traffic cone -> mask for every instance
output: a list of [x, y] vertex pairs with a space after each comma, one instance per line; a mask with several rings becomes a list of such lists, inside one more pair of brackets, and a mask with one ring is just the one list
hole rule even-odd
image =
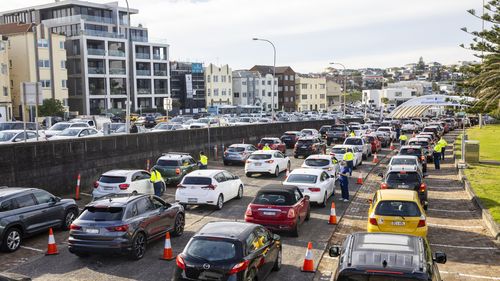
[[312, 243], [310, 242], [308, 242], [307, 250], [305, 256], [305, 258], [303, 263], [303, 267], [301, 269], [302, 272], [315, 272], [314, 267], [314, 263], [312, 253]]
[[412, 138], [415, 138], [416, 134], [415, 131], [413, 131]]
[[329, 220], [329, 224], [337, 224], [337, 220], [335, 207], [335, 203], [333, 202], [332, 201], [331, 207]]
[[392, 141], [390, 144], [390, 150], [395, 150], [395, 147]]
[[146, 164], [146, 169], [149, 173], [150, 169], [150, 159], [147, 159]]
[[359, 175], [357, 179], [357, 182], [355, 183], [362, 185], [363, 184], [363, 180], [361, 175]]
[[80, 189], [81, 177], [80, 172], [77, 177], [77, 181], [75, 193], [75, 198], [73, 199], [77, 200], [80, 200]]
[[49, 234], [47, 251], [45, 255], [55, 255], [59, 254], [58, 250], [57, 249], [57, 245], [56, 245], [54, 236], [52, 228], [49, 229]]
[[286, 169], [285, 178], [289, 178], [288, 177], [290, 173], [288, 168]]
[[172, 260], [174, 259], [173, 254], [173, 252], [170, 239], [170, 234], [171, 233], [167, 232], [165, 237], [165, 241], [163, 255], [160, 259], [165, 260]]
[[375, 163], [379, 163], [379, 159], [378, 158], [377, 153], [374, 153], [374, 157], [372, 162]]

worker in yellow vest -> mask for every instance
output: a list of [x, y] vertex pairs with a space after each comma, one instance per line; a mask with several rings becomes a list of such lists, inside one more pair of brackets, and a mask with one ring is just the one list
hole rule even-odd
[[207, 169], [208, 165], [208, 158], [204, 153], [202, 150], [200, 153], [200, 169]]
[[405, 145], [407, 140], [408, 140], [408, 138], [405, 134], [401, 134], [399, 138], [400, 142], [400, 143], [401, 146]]
[[440, 168], [440, 160], [442, 153], [442, 145], [438, 143], [434, 146], [434, 148], [433, 155], [435, 167], [436, 170], [439, 170]]
[[353, 164], [354, 158], [354, 154], [351, 149], [346, 149], [346, 151], [343, 157], [343, 161], [345, 161], [347, 165], [348, 169], [349, 167], [349, 172], [350, 176], [352, 176], [352, 172], [354, 167], [354, 162]]
[[151, 172], [150, 181], [152, 183], [153, 183], [154, 192], [156, 196], [161, 196], [163, 192], [163, 181], [161, 173], [155, 168], [153, 168]]
[[271, 149], [268, 143], [266, 143], [263, 148], [262, 150], [264, 151], [271, 150]]

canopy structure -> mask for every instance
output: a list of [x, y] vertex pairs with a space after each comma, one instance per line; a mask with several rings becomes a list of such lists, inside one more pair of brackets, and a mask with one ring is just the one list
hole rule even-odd
[[437, 107], [452, 106], [465, 106], [459, 102], [465, 98], [460, 96], [436, 95], [426, 95], [424, 96], [417, 97], [407, 101], [400, 105], [392, 111], [389, 115], [389, 117], [396, 118], [400, 118], [419, 117], [424, 115], [429, 109]]

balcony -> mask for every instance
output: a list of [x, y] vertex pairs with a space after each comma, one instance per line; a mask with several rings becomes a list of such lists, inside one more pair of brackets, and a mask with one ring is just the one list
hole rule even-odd
[[155, 94], [158, 95], [164, 95], [168, 94], [168, 90], [167, 89], [163, 89], [161, 88], [159, 89], [155, 89]]
[[107, 53], [106, 52], [105, 49], [89, 48], [87, 49], [88, 55], [103, 56]]
[[109, 56], [121, 57], [125, 57], [125, 52], [120, 50], [109, 50], [108, 52]]
[[106, 95], [106, 91], [103, 89], [92, 89], [92, 87], [90, 87], [89, 92], [90, 95]]
[[148, 38], [144, 36], [133, 36], [131, 37], [132, 41], [137, 42], [147, 42], [148, 40]]
[[82, 19], [93, 22], [102, 23], [113, 24], [114, 22], [112, 18], [108, 18], [96, 16], [86, 15], [82, 14], [80, 15]]
[[151, 71], [149, 70], [136, 70], [136, 74], [139, 76], [151, 76]]
[[104, 68], [98, 67], [88, 67], [88, 73], [91, 74], [105, 74], [106, 72]]
[[167, 76], [167, 71], [165, 70], [155, 70], [154, 72], [154, 76]]
[[143, 95], [150, 95], [151, 93], [151, 89], [147, 88], [139, 88], [138, 90], [137, 88], [137, 93]]
[[111, 95], [126, 95], [127, 93], [125, 89], [111, 89]]
[[109, 70], [110, 74], [117, 75], [125, 75], [126, 73], [126, 69], [124, 68], [110, 68]]
[[100, 31], [92, 30], [84, 30], [83, 34], [90, 36], [102, 37], [113, 38], [125, 38], [125, 35], [111, 32]]
[[136, 53], [136, 58], [139, 59], [150, 59], [150, 54], [148, 53]]
[[153, 59], [156, 60], [167, 60], [166, 56], [164, 55], [157, 54], [153, 54]]

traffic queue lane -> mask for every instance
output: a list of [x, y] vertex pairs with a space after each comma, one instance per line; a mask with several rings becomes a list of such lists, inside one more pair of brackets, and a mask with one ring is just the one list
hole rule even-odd
[[[21, 249], [12, 254], [0, 253], [0, 270], [23, 274], [38, 280], [123, 280], [127, 279], [144, 280], [168, 280], [172, 277], [176, 262], [159, 260], [163, 250], [164, 241], [160, 239], [152, 242], [148, 246], [146, 255], [142, 260], [132, 261], [123, 256], [115, 256], [93, 255], [88, 258], [80, 258], [68, 252], [67, 247], [68, 231], [56, 231], [55, 236], [59, 249], [59, 256], [43, 256], [47, 246], [47, 236], [42, 234], [25, 240]], [[281, 271], [272, 273], [266, 280], [283, 280], [287, 279], [306, 280], [312, 279], [313, 274], [300, 272], [308, 241], [313, 243], [313, 258], [316, 262], [324, 251], [335, 227], [328, 224], [331, 202], [335, 201], [337, 215], [339, 220], [348, 204], [340, 201], [340, 189], [337, 182], [335, 193], [335, 197], [329, 199], [327, 207], [323, 208], [313, 205], [311, 211], [311, 219], [301, 225], [299, 237], [295, 238], [285, 233], [281, 235], [283, 243], [283, 265]], [[226, 202], [222, 210], [216, 211], [213, 207], [205, 206], [189, 206], [186, 215], [186, 223], [184, 235], [171, 239], [174, 254], [180, 253], [191, 237], [204, 225], [209, 222], [225, 220], [234, 221], [243, 221], [246, 208], [261, 187], [273, 183], [279, 183], [284, 179], [285, 173], [281, 173], [279, 178], [265, 175], [248, 178], [244, 175], [243, 166], [223, 166], [221, 159], [217, 162], [212, 160], [209, 164], [209, 169], [225, 169], [240, 177], [245, 185], [244, 197], [240, 200], [236, 199]], [[360, 187], [356, 183], [358, 175], [365, 177], [374, 165], [370, 158], [354, 171], [349, 186], [351, 199]], [[290, 158], [292, 169], [300, 167], [304, 160], [293, 158], [292, 150], [287, 150], [287, 154]], [[174, 202], [175, 188], [169, 187], [163, 197], [168, 202]], [[81, 208], [91, 199], [84, 196], [78, 203]], [[383, 157], [387, 150], [380, 152], [378, 157]]]

